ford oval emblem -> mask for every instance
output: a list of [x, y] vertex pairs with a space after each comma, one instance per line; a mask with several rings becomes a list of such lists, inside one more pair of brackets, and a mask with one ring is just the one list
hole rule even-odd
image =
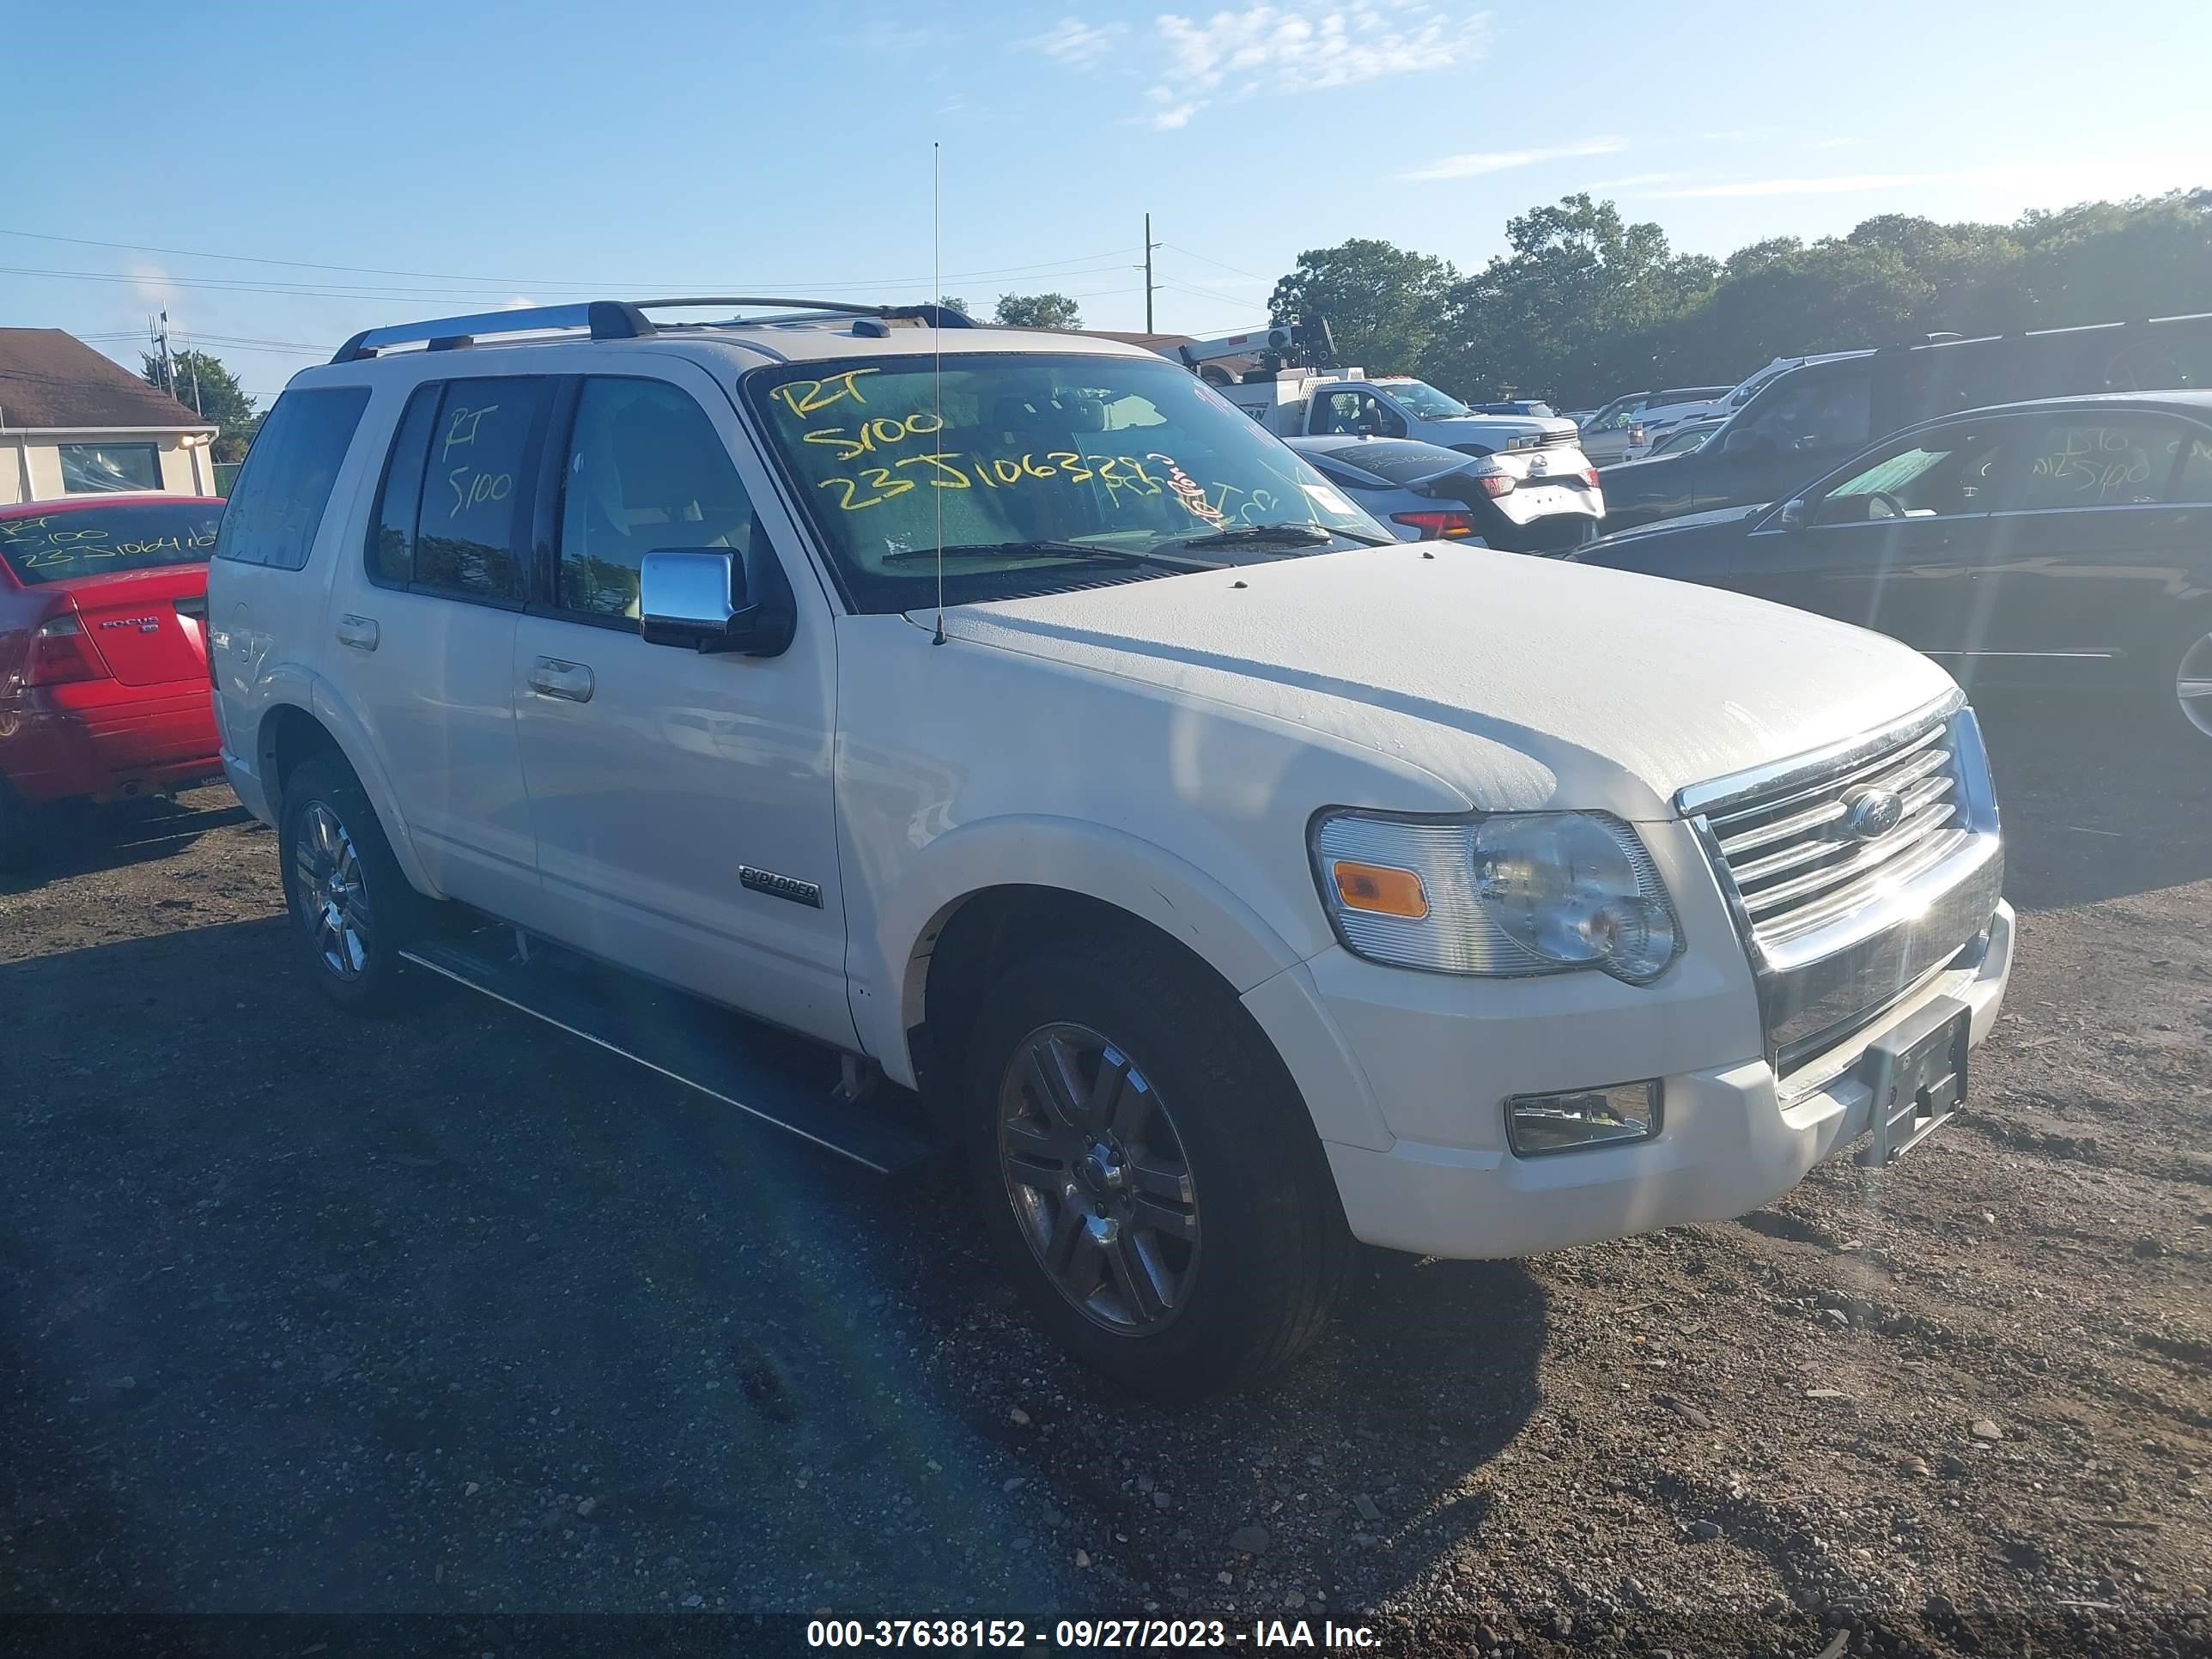
[[1854, 793], [1846, 799], [1846, 811], [1840, 825], [1844, 834], [1855, 840], [1871, 841], [1895, 829], [1904, 815], [1904, 800], [1896, 791], [1869, 787]]

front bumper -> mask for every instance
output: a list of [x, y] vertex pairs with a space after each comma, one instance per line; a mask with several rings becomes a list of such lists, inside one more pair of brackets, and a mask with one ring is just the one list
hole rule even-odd
[[[1793, 1187], [1814, 1164], [1867, 1133], [1873, 1103], [1857, 1062], [1870, 1043], [1936, 997], [1948, 994], [1969, 1006], [1973, 1044], [1984, 1041], [1996, 1020], [2012, 964], [2013, 909], [2000, 902], [1984, 939], [1868, 1024], [1779, 1079], [1764, 1054], [1754, 1017], [1729, 1019], [1744, 1058], [1729, 1065], [1671, 1066], [1688, 1044], [1711, 1036], [1723, 1002], [1742, 1010], [1750, 991], [1743, 983], [1655, 1008], [1640, 1030], [1587, 1009], [1526, 1016], [1439, 1021], [1433, 1010], [1401, 1004], [1394, 1016], [1374, 1000], [1323, 997], [1322, 1019], [1347, 1015], [1350, 1052], [1396, 1127], [1409, 1091], [1439, 1097], [1458, 1122], [1450, 1139], [1331, 1138], [1322, 1113], [1324, 1142], [1351, 1231], [1365, 1243], [1420, 1254], [1465, 1258], [1510, 1257], [1581, 1245], [1675, 1224], [1729, 1218], [1760, 1207]], [[1664, 1077], [1662, 1127], [1652, 1140], [1532, 1158], [1515, 1157], [1504, 1144], [1502, 1100], [1509, 1093], [1598, 1085], [1656, 1074]], [[1350, 978], [1365, 964], [1316, 959], [1314, 983]], [[1310, 1039], [1285, 1052], [1296, 1073], [1321, 1056]], [[1514, 989], [1570, 986], [1571, 981], [1523, 981]], [[1279, 1005], [1261, 1014], [1263, 1024], [1280, 1018]]]

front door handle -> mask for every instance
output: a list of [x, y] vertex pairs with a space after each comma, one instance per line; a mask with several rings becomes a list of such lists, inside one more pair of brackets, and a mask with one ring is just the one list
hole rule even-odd
[[342, 644], [366, 652], [374, 652], [379, 644], [380, 635], [379, 624], [374, 619], [352, 614], [340, 616], [336, 626], [336, 635]]
[[589, 665], [542, 656], [535, 659], [527, 679], [533, 691], [540, 695], [581, 703], [590, 701], [594, 689], [594, 676]]

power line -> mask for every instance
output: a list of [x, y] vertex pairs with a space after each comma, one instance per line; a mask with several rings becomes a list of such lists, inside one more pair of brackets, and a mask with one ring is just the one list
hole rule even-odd
[[[118, 251], [331, 272], [405, 277], [422, 281], [465, 283], [499, 288], [646, 291], [711, 287], [726, 277], [706, 282], [616, 283], [569, 277], [479, 276], [313, 262], [118, 242], [0, 228], [0, 235]], [[1009, 276], [1120, 258], [1136, 249], [1125, 247], [1041, 262], [944, 273], [945, 280]], [[924, 276], [817, 281], [757, 279], [763, 285], [836, 289], [908, 285], [927, 283]], [[301, 284], [305, 288], [364, 288], [391, 291], [396, 284]], [[44, 272], [1, 266], [8, 274], [105, 275], [108, 273]], [[163, 277], [160, 280], [179, 283], [219, 279]], [[122, 280], [153, 280], [123, 272]]]
[[1163, 245], [1177, 252], [1236, 274], [1265, 283], [1271, 283], [1275, 280], [1227, 264], [1176, 244], [1166, 243]]

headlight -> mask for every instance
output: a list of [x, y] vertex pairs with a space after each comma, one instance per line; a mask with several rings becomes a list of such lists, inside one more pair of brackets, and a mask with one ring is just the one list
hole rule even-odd
[[1573, 812], [1505, 814], [1461, 820], [1392, 818], [1347, 811], [1325, 816], [1316, 822], [1311, 845], [1322, 899], [1340, 939], [1355, 953], [1377, 962], [1435, 971], [1501, 976], [1526, 975], [1595, 967], [1631, 983], [1648, 982], [1670, 963], [1680, 945], [1675, 916], [1658, 872], [1632, 829], [1607, 815]]

